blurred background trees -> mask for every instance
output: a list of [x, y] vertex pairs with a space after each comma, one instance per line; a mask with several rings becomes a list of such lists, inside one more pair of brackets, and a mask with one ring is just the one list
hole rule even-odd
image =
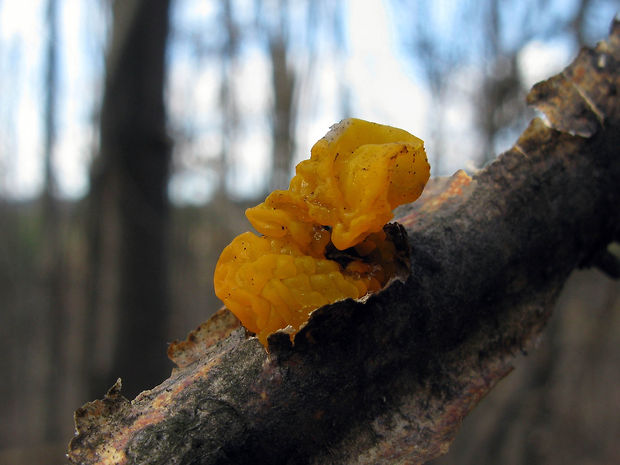
[[[64, 447], [72, 432], [71, 412], [84, 402], [103, 395], [118, 376], [123, 378], [125, 395], [130, 398], [162, 381], [172, 367], [165, 357], [166, 342], [182, 337], [220, 306], [213, 293], [211, 278], [218, 254], [234, 235], [248, 228], [243, 209], [260, 201], [268, 190], [285, 187], [297, 162], [308, 155], [310, 146], [341, 118], [355, 116], [405, 128], [426, 140], [434, 175], [447, 175], [459, 168], [476, 170], [511, 145], [533, 115], [523, 104], [529, 86], [566, 66], [581, 46], [603, 38], [619, 4], [603, 0], [452, 1], [146, 0], [24, 3], [0, 1], [0, 348], [1, 352], [0, 464], [62, 463]], [[620, 409], [619, 387], [620, 287], [593, 271], [579, 273], [571, 280], [541, 345], [467, 420], [452, 453], [437, 463], [620, 463]]]
[[169, 206], [167, 190], [171, 145], [166, 129], [166, 115], [164, 103], [165, 54], [169, 25], [169, 0], [141, 0], [128, 2], [114, 1], [111, 41], [107, 53], [104, 92], [101, 109], [99, 153], [91, 171], [88, 218], [89, 232], [89, 299], [87, 307], [88, 340], [93, 341], [98, 337], [97, 324], [101, 314], [107, 314], [116, 320], [114, 335], [108, 334], [108, 341], [113, 339], [111, 362], [107, 369], [89, 367], [89, 361], [96, 356], [94, 346], [90, 345], [85, 361], [90, 381], [90, 393], [95, 396], [102, 383], [108, 384], [119, 376], [124, 379], [128, 395], [135, 395], [146, 385], [157, 383], [166, 373], [165, 354], [161, 352], [161, 342], [166, 340], [166, 327], [169, 310], [167, 237], [168, 233]]

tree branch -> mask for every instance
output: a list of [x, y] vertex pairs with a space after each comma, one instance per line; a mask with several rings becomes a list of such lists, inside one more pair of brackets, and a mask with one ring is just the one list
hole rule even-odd
[[546, 114], [549, 125], [535, 118], [513, 147], [471, 180], [461, 172], [450, 179], [434, 180], [419, 201], [398, 211], [409, 243], [410, 274], [363, 301], [346, 300], [317, 310], [292, 344], [284, 333], [270, 336], [269, 354], [224, 311], [169, 350], [179, 367], [160, 385], [129, 402], [121, 396], [118, 382], [103, 399], [86, 404], [76, 412], [77, 435], [70, 444], [69, 459], [80, 464], [163, 463], [375, 464], [422, 463], [446, 451], [463, 418], [511, 368], [511, 361], [539, 335], [547, 320], [560, 289], [573, 268], [593, 264], [620, 230], [620, 77], [620, 23], [615, 20], [609, 40], [593, 50], [585, 49], [563, 73], [535, 86], [527, 99]]

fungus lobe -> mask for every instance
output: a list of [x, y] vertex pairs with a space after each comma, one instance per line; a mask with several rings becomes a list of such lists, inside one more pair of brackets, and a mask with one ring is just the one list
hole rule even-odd
[[382, 227], [393, 218], [392, 210], [402, 204], [412, 202], [420, 196], [431, 172], [422, 140], [401, 129], [356, 119], [346, 119], [330, 128], [329, 132], [312, 147], [310, 159], [300, 162], [287, 190], [276, 190], [269, 195], [264, 202], [246, 211], [246, 216], [261, 236], [248, 232], [239, 235], [223, 251], [215, 268], [214, 285], [216, 294], [237, 317], [248, 330], [254, 332], [266, 347], [268, 335], [280, 329], [287, 329], [292, 337], [307, 321], [311, 312], [324, 305], [348, 298], [358, 298], [381, 289], [393, 274], [394, 245], [386, 237]]

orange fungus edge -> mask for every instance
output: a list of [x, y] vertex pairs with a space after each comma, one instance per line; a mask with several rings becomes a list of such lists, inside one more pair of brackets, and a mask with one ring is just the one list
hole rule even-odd
[[330, 131], [312, 147], [310, 158], [299, 163], [287, 190], [274, 191], [260, 204], [247, 210], [245, 215], [261, 236], [248, 232], [239, 235], [223, 251], [215, 268], [214, 285], [216, 294], [250, 332], [255, 333], [263, 345], [267, 346], [267, 337], [275, 331], [284, 330], [293, 337], [308, 320], [311, 313], [321, 306], [349, 298], [357, 299], [381, 289], [390, 277], [390, 262], [395, 251], [382, 232], [383, 226], [393, 218], [392, 210], [401, 204], [413, 202], [420, 196], [430, 176], [430, 169], [422, 140], [401, 129], [356, 119], [346, 119], [331, 127]]

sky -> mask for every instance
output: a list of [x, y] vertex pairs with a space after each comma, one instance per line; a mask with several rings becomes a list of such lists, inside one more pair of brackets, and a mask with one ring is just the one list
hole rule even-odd
[[[296, 161], [307, 157], [312, 144], [340, 119], [341, 109], [338, 103], [343, 81], [349, 86], [353, 116], [403, 128], [424, 139], [430, 138], [429, 112], [433, 111], [428, 92], [403, 53], [394, 25], [393, 10], [380, 0], [351, 0], [343, 6], [346, 48], [328, 51], [322, 55], [321, 66], [311, 70], [316, 76], [302, 106], [297, 135]], [[39, 0], [0, 1], [0, 89], [3, 103], [0, 109], [0, 195], [18, 199], [31, 198], [40, 192], [43, 177], [42, 148], [43, 93], [41, 87], [45, 43], [44, 2]], [[54, 164], [60, 195], [78, 199], [88, 191], [88, 167], [98, 138], [92, 124], [101, 94], [107, 19], [96, 0], [66, 0], [59, 2], [60, 60], [58, 106], [58, 139], [54, 154]], [[175, 147], [174, 171], [169, 190], [172, 200], [181, 203], [198, 203], [207, 201], [217, 182], [209, 165], [218, 148], [217, 123], [207, 109], [216, 107], [218, 70], [204, 62], [198, 63], [181, 47], [171, 47], [169, 54], [169, 80], [167, 94], [172, 135], [192, 132], [191, 140]], [[269, 64], [262, 49], [244, 49], [234, 77], [244, 89], [242, 111], [247, 121], [235, 146], [235, 163], [228, 183], [235, 197], [249, 196], [265, 189], [269, 163], [269, 123], [262, 115], [270, 104], [269, 85]], [[534, 40], [526, 45], [519, 56], [519, 66], [528, 85], [557, 72], [570, 62], [575, 51], [567, 42]], [[462, 96], [467, 93], [455, 93], [445, 114], [445, 121], [457, 141], [465, 140], [473, 121], [471, 103]], [[182, 26], [185, 21], [205, 21], [213, 15], [212, 1], [178, 0], [173, 17], [173, 28]], [[475, 152], [475, 140], [468, 145], [460, 143], [459, 157], [447, 160], [441, 168], [448, 172], [467, 167]], [[475, 79], [476, 71], [470, 68], [459, 71], [460, 87]]]
[[[42, 83], [46, 38], [44, 20], [46, 2], [38, 0], [0, 1], [0, 91], [5, 95], [0, 117], [0, 132], [3, 136], [0, 145], [0, 193], [17, 199], [33, 197], [40, 192], [43, 178], [43, 97]], [[87, 187], [87, 172], [95, 136], [91, 123], [95, 106], [98, 101], [103, 68], [104, 20], [101, 10], [92, 7], [95, 2], [78, 0], [59, 1], [59, 59], [57, 124], [58, 132], [54, 156], [54, 164], [60, 192], [63, 196], [76, 198], [83, 195]]]

